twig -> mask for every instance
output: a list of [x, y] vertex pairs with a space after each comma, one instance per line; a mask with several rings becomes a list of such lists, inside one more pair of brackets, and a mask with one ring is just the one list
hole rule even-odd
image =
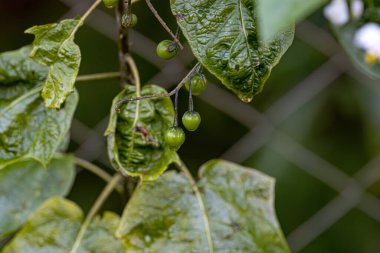
[[80, 243], [89, 225], [93, 218], [99, 210], [100, 208], [106, 200], [113, 190], [119, 183], [119, 182], [122, 178], [121, 174], [116, 174], [112, 179], [106, 186], [101, 193], [91, 208], [85, 220], [82, 225], [74, 243], [72, 249], [71, 247], [70, 253], [76, 253], [80, 245]]
[[115, 111], [120, 112], [120, 108], [125, 104], [136, 101], [146, 99], [151, 99], [167, 97], [173, 96], [176, 92], [180, 90], [186, 82], [187, 79], [193, 75], [193, 73], [199, 71], [200, 65], [199, 61], [190, 71], [181, 81], [173, 90], [168, 93], [152, 94], [153, 95], [139, 96], [134, 98], [124, 99], [119, 101], [116, 105]]
[[174, 111], [175, 115], [174, 116], [174, 120], [173, 127], [176, 127], [174, 128], [178, 127], [178, 95], [179, 91], [178, 89], [175, 93], [174, 106]]
[[[78, 157], [74, 157], [74, 161], [76, 165], [80, 166], [80, 167], [89, 171], [96, 175], [104, 180], [104, 181], [109, 182], [112, 180], [112, 176], [99, 167], [94, 164], [91, 163]], [[122, 186], [118, 185], [116, 188], [117, 191], [122, 195], [124, 192], [124, 190]]]
[[186, 176], [189, 181], [198, 201], [199, 206], [203, 215], [205, 231], [206, 232], [206, 236], [208, 243], [209, 251], [210, 253], [214, 253], [214, 247], [211, 234], [210, 227], [209, 219], [207, 213], [203, 198], [195, 180], [186, 166], [178, 157], [178, 161], [175, 163], [182, 173]]
[[91, 81], [107, 79], [116, 78], [120, 78], [120, 72], [107, 72], [103, 73], [99, 73], [84, 75], [77, 76], [76, 81], [76, 82], [87, 81]]
[[78, 30], [80, 26], [82, 26], [84, 22], [87, 18], [94, 10], [102, 1], [103, 0], [96, 0], [84, 14], [83, 14], [78, 23], [74, 28], [68, 38], [72, 38], [75, 34], [77, 30]]
[[[118, 29], [118, 36], [119, 58], [120, 69], [121, 85], [123, 89], [127, 84], [132, 84], [133, 80], [130, 73], [129, 67], [126, 61], [126, 55], [128, 55], [130, 50], [129, 51], [128, 36], [128, 29], [123, 27], [122, 24], [122, 16], [126, 8], [126, 6], [124, 2], [124, 0], [119, 0], [118, 5], [116, 9], [116, 17]], [[127, 3], [129, 10], [131, 5], [130, 0]]]
[[176, 35], [175, 35], [167, 25], [163, 19], [160, 16], [154, 7], [151, 2], [151, 0], [146, 0], [146, 2], [149, 8], [154, 15], [160, 23], [164, 29], [168, 32], [173, 39], [180, 48], [182, 50], [183, 50], [183, 46]]

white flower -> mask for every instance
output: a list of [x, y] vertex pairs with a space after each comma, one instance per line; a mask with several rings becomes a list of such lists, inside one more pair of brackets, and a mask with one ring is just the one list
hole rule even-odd
[[366, 53], [365, 58], [368, 63], [373, 63], [380, 59], [380, 25], [376, 23], [368, 23], [364, 25], [355, 33], [354, 40], [354, 44], [359, 48], [363, 49]]
[[[345, 24], [349, 21], [350, 17], [350, 15], [348, 5], [346, 0], [332, 0], [331, 3], [324, 8], [324, 14], [327, 19], [333, 24], [337, 26], [340, 26]], [[364, 7], [362, 0], [352, 0], [351, 3], [351, 10], [353, 17], [357, 19], [361, 17], [363, 13]]]

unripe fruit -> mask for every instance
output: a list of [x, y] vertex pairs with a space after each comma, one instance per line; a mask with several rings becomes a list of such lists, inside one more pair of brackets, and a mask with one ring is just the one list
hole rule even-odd
[[118, 1], [119, 0], [103, 0], [104, 5], [108, 8], [113, 8], [117, 5]]
[[169, 129], [168, 129], [165, 134], [165, 141], [169, 147], [173, 149], [174, 150], [178, 150], [184, 142], [185, 140], [185, 134], [182, 128], [178, 127], [173, 127]]
[[201, 122], [201, 117], [199, 113], [195, 111], [192, 112], [188, 111], [186, 112], [185, 112], [182, 118], [182, 122], [185, 127], [188, 131], [195, 131], [199, 126]]
[[163, 40], [157, 45], [156, 52], [159, 57], [166, 60], [173, 58], [177, 53], [177, 46], [174, 41], [168, 40]]
[[188, 91], [189, 91], [189, 82], [191, 82], [191, 86], [192, 94], [196, 96], [198, 96], [205, 90], [206, 86], [206, 77], [202, 74], [197, 74], [193, 76], [190, 79], [186, 80], [185, 86]]
[[125, 15], [124, 13], [121, 19], [123, 28], [124, 27], [125, 28], [131, 28], [135, 26], [137, 24], [138, 20], [137, 16], [136, 15], [132, 13], [133, 14], [129, 14], [125, 13]]

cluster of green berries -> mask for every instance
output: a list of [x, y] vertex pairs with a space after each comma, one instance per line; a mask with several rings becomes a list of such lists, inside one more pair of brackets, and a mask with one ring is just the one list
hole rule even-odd
[[[177, 151], [185, 141], [185, 133], [182, 127], [174, 126], [166, 131], [165, 136], [165, 141], [169, 147]], [[201, 117], [199, 113], [193, 110], [189, 110], [183, 114], [182, 119], [182, 123], [186, 130], [191, 131], [196, 131], [201, 123]], [[199, 73], [193, 76], [188, 80], [186, 82], [186, 87], [189, 91], [189, 81], [191, 84], [191, 90], [193, 95], [199, 96], [206, 87], [206, 79], [204, 75]]]

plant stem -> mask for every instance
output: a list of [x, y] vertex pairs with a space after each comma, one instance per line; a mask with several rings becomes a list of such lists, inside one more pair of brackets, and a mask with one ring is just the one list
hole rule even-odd
[[90, 81], [107, 79], [116, 78], [120, 78], [120, 72], [107, 72], [103, 73], [99, 73], [84, 75], [77, 76], [76, 81], [77, 82], [86, 81]]
[[[126, 60], [131, 70], [133, 78], [135, 82], [136, 92], [136, 96], [139, 97], [140, 97], [141, 90], [141, 86], [139, 74], [137, 67], [133, 59], [130, 55], [126, 55]], [[135, 129], [136, 126], [138, 121], [140, 108], [140, 101], [137, 101], [136, 104], [135, 118], [132, 127], [132, 129]]]
[[189, 71], [189, 72], [173, 90], [168, 93], [160, 94], [156, 94], [143, 96], [139, 96], [134, 98], [126, 99], [119, 101], [116, 106], [115, 110], [118, 112], [120, 111], [121, 106], [130, 102], [132, 102], [145, 99], [151, 99], [169, 97], [175, 95], [175, 93], [181, 89], [186, 82], [187, 79], [192, 76], [194, 72], [198, 71], [200, 67], [201, 66], [199, 62]]
[[[130, 50], [129, 51], [128, 36], [128, 29], [123, 27], [122, 24], [122, 16], [126, 8], [126, 6], [124, 0], [119, 0], [118, 5], [116, 9], [116, 15], [118, 34], [119, 59], [120, 69], [121, 85], [123, 89], [127, 84], [132, 84], [133, 80], [130, 74], [129, 66], [128, 65], [126, 61], [126, 55], [128, 55]], [[130, 0], [128, 2], [128, 9], [130, 9]]]
[[91, 208], [85, 220], [82, 225], [71, 250], [70, 253], [75, 253], [78, 249], [80, 245], [80, 243], [89, 225], [93, 218], [99, 210], [109, 196], [113, 190], [119, 183], [122, 178], [121, 174], [117, 174], [113, 176], [111, 180], [106, 186], [101, 193]]
[[[94, 164], [91, 163], [85, 160], [78, 157], [74, 157], [74, 161], [76, 165], [91, 172], [104, 180], [104, 181], [109, 182], [112, 180], [112, 176], [102, 169]], [[125, 192], [124, 191], [123, 187], [119, 185], [119, 186], [116, 187], [116, 189], [121, 195]]]
[[87, 18], [94, 10], [102, 1], [103, 0], [96, 0], [84, 14], [83, 14], [78, 23], [73, 30], [70, 35], [69, 38], [72, 38], [79, 28], [79, 27], [83, 25], [84, 22]]
[[154, 7], [151, 2], [151, 0], [146, 0], [146, 2], [149, 8], [154, 15], [160, 23], [162, 26], [170, 35], [180, 48], [182, 50], [183, 50], [183, 46], [176, 35], [175, 35], [167, 25], [163, 19], [160, 16]]
[[194, 109], [193, 99], [192, 92], [192, 86], [191, 79], [189, 79], [189, 103], [188, 101], [189, 105], [189, 109], [190, 113], [193, 113]]
[[175, 128], [178, 127], [178, 95], [179, 91], [178, 89], [175, 93], [174, 106], [174, 121], [173, 125]]
[[209, 220], [205, 206], [204, 201], [199, 188], [194, 178], [186, 166], [180, 158], [179, 157], [176, 163], [177, 166], [184, 175], [186, 176], [190, 183], [193, 191], [196, 196], [200, 208], [203, 215], [204, 221], [204, 225], [210, 253], [214, 253], [214, 248], [210, 229], [210, 225]]

